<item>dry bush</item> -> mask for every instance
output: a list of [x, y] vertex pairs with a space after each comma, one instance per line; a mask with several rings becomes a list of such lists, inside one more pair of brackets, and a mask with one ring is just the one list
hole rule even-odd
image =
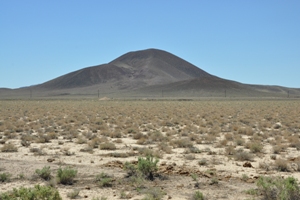
[[234, 155], [236, 152], [235, 147], [231, 145], [230, 145], [226, 147], [225, 150], [225, 155]]
[[243, 150], [237, 150], [235, 154], [234, 153], [234, 158], [238, 161], [252, 161], [253, 159], [253, 155], [250, 153]]
[[279, 170], [277, 171], [287, 172], [288, 170], [288, 161], [284, 159], [278, 158], [280, 159], [275, 160], [274, 165], [275, 169]]
[[183, 157], [187, 160], [195, 160], [195, 155], [193, 154], [188, 154]]
[[182, 139], [173, 140], [169, 143], [174, 147], [181, 148], [185, 148], [192, 147], [193, 145], [193, 143], [189, 140], [191, 139], [184, 138]]
[[233, 141], [234, 139], [234, 138], [233, 134], [229, 133], [226, 133], [224, 136], [226, 141]]
[[105, 143], [101, 143], [100, 146], [99, 146], [101, 150], [116, 150], [116, 147], [114, 143], [106, 142]]
[[159, 150], [163, 151], [168, 154], [169, 154], [173, 153], [172, 149], [169, 145], [168, 147], [168, 144], [164, 142], [161, 142], [157, 145]]
[[13, 144], [11, 143], [7, 143], [3, 145], [1, 149], [1, 152], [17, 152], [18, 150], [18, 148]]
[[279, 154], [281, 152], [285, 151], [287, 147], [286, 145], [280, 144], [278, 145], [276, 145], [272, 147], [273, 153], [275, 154]]
[[249, 150], [253, 153], [258, 153], [262, 152], [263, 148], [263, 145], [260, 143], [255, 141], [253, 142], [247, 142], [245, 146], [246, 148], [251, 149]]

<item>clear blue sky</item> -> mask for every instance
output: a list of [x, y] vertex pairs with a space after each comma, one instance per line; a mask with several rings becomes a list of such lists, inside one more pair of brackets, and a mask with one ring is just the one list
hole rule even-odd
[[293, 0], [285, 1], [279, 0], [212, 0], [114, 0], [0, 0], [0, 87], [16, 88], [41, 83], [73, 71], [90, 66], [107, 63], [127, 52], [152, 48], [162, 49], [178, 56], [188, 61], [211, 74], [224, 78], [244, 83], [287, 86], [300, 88], [300, 0]]

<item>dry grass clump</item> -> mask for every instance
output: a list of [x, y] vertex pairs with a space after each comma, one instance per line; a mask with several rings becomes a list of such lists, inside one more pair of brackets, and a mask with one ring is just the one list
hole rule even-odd
[[18, 150], [18, 148], [13, 144], [11, 143], [8, 143], [4, 144], [1, 148], [1, 152], [17, 152]]
[[169, 143], [174, 147], [181, 148], [186, 148], [193, 147], [193, 142], [191, 142], [191, 140], [187, 138], [183, 138], [181, 139], [173, 140]]
[[105, 143], [101, 143], [99, 147], [101, 150], [116, 150], [116, 145], [114, 143], [108, 142], [103, 142]]
[[261, 153], [263, 149], [263, 146], [260, 142], [254, 141], [253, 142], [249, 142], [245, 144], [246, 148], [250, 149], [250, 152], [255, 153]]
[[279, 171], [286, 172], [288, 171], [288, 161], [284, 159], [278, 158], [280, 159], [275, 160], [274, 165], [275, 169]]
[[254, 155], [241, 149], [239, 149], [239, 151], [238, 149], [234, 155], [234, 158], [238, 161], [252, 161], [254, 156], [252, 156]]
[[285, 151], [287, 149], [287, 145], [281, 144], [277, 144], [279, 145], [274, 145], [272, 148], [274, 154], [278, 154]]

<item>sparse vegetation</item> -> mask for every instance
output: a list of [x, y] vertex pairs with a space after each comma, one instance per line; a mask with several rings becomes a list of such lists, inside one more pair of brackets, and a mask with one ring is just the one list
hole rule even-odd
[[289, 177], [284, 179], [280, 177], [260, 177], [257, 183], [257, 185], [265, 200], [286, 200], [290, 199], [293, 200], [300, 199], [300, 189], [298, 184], [298, 180], [292, 177]]
[[[249, 190], [255, 183], [259, 175], [278, 173], [278, 176], [284, 176], [299, 172], [300, 167], [299, 140], [300, 121], [296, 107], [300, 107], [299, 102], [292, 100], [286, 101], [217, 101], [122, 101], [99, 101], [91, 100], [73, 101], [69, 100], [29, 101], [1, 101], [0, 132], [0, 148], [1, 154], [0, 165], [0, 190], [19, 184], [19, 182], [50, 185], [54, 188], [61, 190], [60, 184], [73, 184], [73, 188], [81, 188], [80, 198], [92, 199], [95, 188], [104, 192], [108, 200], [114, 195], [120, 195], [120, 199], [134, 198], [138, 195], [145, 195], [147, 199], [156, 198], [146, 192], [156, 187], [161, 192], [168, 191], [168, 199], [177, 197], [182, 190], [185, 195], [190, 194], [190, 198], [201, 199], [200, 194], [193, 196], [200, 189], [207, 199], [222, 198], [229, 198], [224, 189], [228, 183], [233, 189], [232, 198], [236, 198], [235, 194], [239, 194], [242, 199], [248, 199], [251, 192], [253, 196], [262, 194], [262, 188]], [[69, 190], [63, 194], [73, 198], [78, 198], [75, 191]], [[124, 177], [117, 170], [123, 167], [127, 173]], [[80, 170], [79, 177], [76, 170], [66, 166], [78, 166]], [[36, 160], [40, 169], [31, 168]], [[111, 194], [112, 189], [119, 192]], [[33, 172], [35, 176], [30, 178]], [[69, 168], [69, 172], [64, 171]], [[27, 161], [27, 157], [31, 165]]]
[[62, 200], [58, 191], [54, 188], [46, 186], [35, 185], [33, 188], [28, 188], [22, 187], [18, 189], [15, 188], [11, 191], [0, 194], [0, 199], [3, 200], [15, 200], [19, 199], [26, 200], [45, 199], [50, 200]]

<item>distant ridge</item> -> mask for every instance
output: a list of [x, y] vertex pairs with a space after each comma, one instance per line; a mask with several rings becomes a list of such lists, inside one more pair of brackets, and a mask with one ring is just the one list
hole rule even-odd
[[177, 56], [165, 51], [156, 49], [147, 49], [145, 50], [129, 52], [108, 63], [81, 69], [61, 76], [41, 84], [33, 86], [11, 90], [9, 89], [0, 89], [0, 98], [23, 96], [28, 96], [29, 90], [31, 97], [33, 90], [36, 97], [78, 96], [82, 97], [87, 96], [103, 95], [108, 98], [115, 97], [123, 97], [125, 98], [138, 97], [160, 98], [169, 96], [173, 98], [180, 97], [203, 97], [207, 96], [224, 97], [228, 96], [263, 97], [300, 97], [300, 89], [294, 88], [287, 88], [279, 86], [268, 86], [244, 84], [237, 82], [220, 78], [210, 74]]

